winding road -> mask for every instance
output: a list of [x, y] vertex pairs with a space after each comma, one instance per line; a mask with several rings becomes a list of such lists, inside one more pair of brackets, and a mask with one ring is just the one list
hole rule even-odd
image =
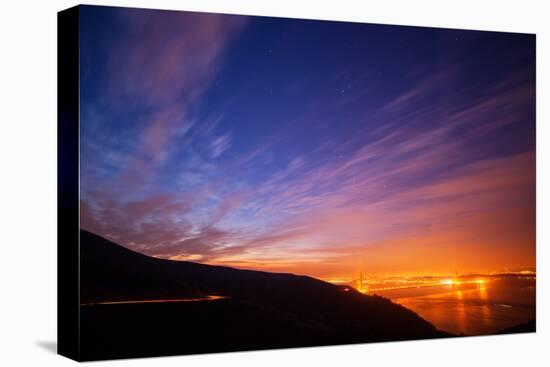
[[94, 302], [81, 304], [81, 306], [105, 305], [128, 304], [133, 304], [156, 303], [181, 302], [193, 302], [212, 301], [230, 298], [226, 296], [210, 295], [207, 296], [194, 298], [167, 299], [138, 300], [116, 301]]

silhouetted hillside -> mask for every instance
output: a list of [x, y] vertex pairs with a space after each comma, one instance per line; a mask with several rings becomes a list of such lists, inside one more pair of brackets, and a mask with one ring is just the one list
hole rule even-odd
[[382, 297], [364, 295], [353, 290], [345, 291], [340, 287], [310, 277], [243, 270], [185, 262], [157, 259], [136, 253], [86, 231], [81, 231], [81, 305], [106, 301], [193, 298], [222, 294], [226, 299], [193, 302], [96, 305], [81, 306], [81, 357], [85, 360], [139, 356], [196, 353], [338, 344], [441, 337], [451, 335], [440, 331], [411, 311]]
[[190, 262], [159, 259], [143, 255], [125, 248], [101, 237], [81, 229], [81, 303], [85, 303], [110, 300], [142, 299], [180, 297], [193, 297], [212, 294], [237, 296], [247, 298], [257, 298], [296, 295], [321, 295], [335, 291], [334, 285], [309, 277], [289, 274], [242, 270], [226, 267], [206, 265]]
[[498, 332], [497, 334], [508, 334], [521, 333], [525, 333], [536, 332], [536, 321], [534, 320], [529, 321], [529, 322], [521, 324], [506, 328]]

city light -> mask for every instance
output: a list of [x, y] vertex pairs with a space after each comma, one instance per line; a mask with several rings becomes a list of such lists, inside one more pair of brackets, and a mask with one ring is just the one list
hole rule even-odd
[[[354, 289], [359, 292], [367, 294], [372, 294], [384, 291], [401, 290], [415, 288], [450, 286], [456, 289], [467, 288], [473, 286], [477, 288], [485, 288], [489, 282], [499, 279], [500, 276], [506, 275], [511, 276], [526, 277], [526, 273], [501, 273], [483, 274], [483, 279], [479, 275], [471, 274], [458, 275], [456, 271], [452, 276], [446, 275], [420, 276], [410, 276], [406, 275], [388, 276], [383, 277], [377, 276], [370, 276], [360, 273], [355, 277], [347, 277], [326, 279], [326, 281], [337, 285], [346, 286], [343, 290], [347, 291]], [[537, 274], [529, 273], [528, 277], [534, 278]]]

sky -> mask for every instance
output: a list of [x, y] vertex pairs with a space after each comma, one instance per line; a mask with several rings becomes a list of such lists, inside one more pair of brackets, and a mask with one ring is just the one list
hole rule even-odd
[[535, 39], [534, 35], [259, 17], [81, 6], [80, 44], [80, 195], [81, 227], [136, 251], [155, 257], [269, 271], [298, 273], [323, 278], [364, 274], [444, 274], [503, 270], [535, 267]]

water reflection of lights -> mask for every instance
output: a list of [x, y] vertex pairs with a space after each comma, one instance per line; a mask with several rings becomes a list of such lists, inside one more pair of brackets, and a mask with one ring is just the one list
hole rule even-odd
[[478, 289], [479, 291], [480, 298], [485, 301], [486, 300], [488, 299], [487, 289], [486, 286], [482, 285], [480, 285]]
[[[535, 317], [534, 304], [534, 276], [528, 279], [518, 276], [484, 276], [480, 274], [460, 277], [443, 276], [438, 278], [432, 277], [428, 279], [414, 279], [416, 284], [410, 284], [407, 289], [400, 292], [393, 291], [379, 294], [388, 297], [394, 302], [412, 310], [438, 328], [455, 334], [478, 335], [492, 334], [514, 323], [518, 324]], [[378, 288], [382, 286], [398, 285], [394, 277], [389, 285], [381, 280], [371, 286]], [[523, 307], [516, 307], [513, 302], [520, 300], [525, 303], [530, 302], [530, 296], [534, 305]], [[435, 284], [431, 290], [424, 286], [430, 283]], [[421, 284], [423, 290], [416, 292], [417, 284]], [[459, 285], [451, 280], [459, 280]], [[408, 278], [409, 282], [412, 283], [413, 278]]]

